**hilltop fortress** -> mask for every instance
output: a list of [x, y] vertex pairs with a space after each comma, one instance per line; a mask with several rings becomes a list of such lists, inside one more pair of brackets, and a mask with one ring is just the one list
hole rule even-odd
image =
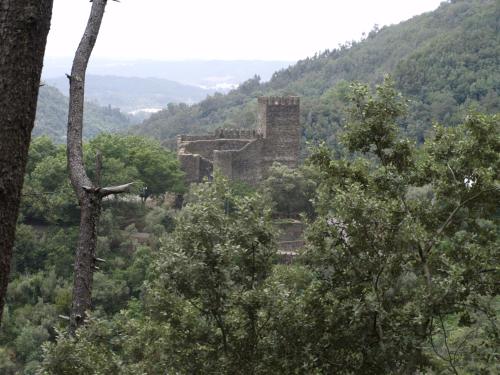
[[211, 178], [215, 168], [231, 179], [237, 179], [253, 185], [265, 177], [269, 168], [275, 161], [293, 168], [297, 167], [299, 155], [301, 133], [300, 122], [300, 97], [259, 97], [258, 102], [258, 120], [257, 129], [252, 130], [240, 129], [217, 129], [213, 134], [197, 136], [189, 135], [181, 135], [177, 137], [178, 156], [181, 167], [185, 174], [187, 183], [200, 182], [205, 178]]

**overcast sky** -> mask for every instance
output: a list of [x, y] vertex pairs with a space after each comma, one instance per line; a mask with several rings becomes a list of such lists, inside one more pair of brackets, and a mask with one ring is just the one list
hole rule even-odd
[[[121, 0], [120, 4], [110, 0], [93, 56], [97, 58], [171, 60], [200, 59], [247, 59], [295, 61], [312, 55], [316, 52], [337, 47], [339, 43], [360, 38], [363, 32], [369, 32], [376, 23], [381, 26], [397, 23], [418, 14], [436, 9], [442, 0]], [[46, 53], [46, 57], [69, 57], [73, 55], [82, 33], [92, 4], [87, 0], [55, 0], [52, 24]]]

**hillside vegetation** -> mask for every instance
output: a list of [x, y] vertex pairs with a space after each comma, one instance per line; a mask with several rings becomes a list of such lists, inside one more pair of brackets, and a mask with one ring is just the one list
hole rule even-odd
[[196, 105], [169, 105], [167, 109], [153, 116], [141, 125], [133, 129], [134, 133], [153, 136], [163, 141], [165, 145], [174, 146], [174, 137], [180, 133], [199, 133], [220, 126], [253, 127], [256, 121], [256, 97], [263, 95], [300, 95], [302, 99], [302, 117], [305, 140], [327, 140], [330, 146], [337, 147], [337, 135], [344, 122], [345, 95], [348, 83], [355, 80], [373, 84], [380, 83], [386, 73], [393, 75], [397, 87], [410, 101], [408, 115], [401, 123], [407, 134], [421, 142], [435, 121], [455, 125], [461, 121], [466, 111], [471, 107], [487, 113], [499, 112], [500, 104], [498, 93], [500, 86], [500, 35], [499, 24], [500, 10], [495, 0], [453, 0], [442, 4], [436, 11], [423, 14], [400, 24], [381, 28], [374, 28], [361, 42], [349, 42], [334, 50], [329, 50], [303, 60], [288, 68], [275, 73], [269, 82], [262, 84], [257, 76], [226, 95], [215, 94]]
[[[69, 181], [66, 147], [45, 136], [32, 139], [29, 150], [4, 313], [0, 327], [0, 375], [136, 375], [195, 374], [248, 375], [329, 374], [352, 375], [439, 374], [500, 374], [500, 265], [500, 115], [469, 111], [469, 106], [485, 112], [498, 112], [499, 65], [498, 0], [447, 1], [437, 10], [396, 26], [373, 30], [366, 38], [310, 58], [275, 74], [270, 82], [262, 84], [257, 76], [226, 95], [214, 95], [196, 105], [174, 104], [133, 130], [158, 139], [126, 134], [101, 134], [83, 143], [83, 159], [96, 195], [100, 187], [134, 181], [129, 194], [103, 199], [96, 229], [97, 247], [92, 264], [92, 305], [76, 332], [68, 326], [72, 309], [73, 282], [81, 276], [73, 271], [81, 216], [79, 202]], [[251, 127], [256, 123], [257, 95], [301, 95], [304, 140], [327, 140], [326, 144], [312, 145], [298, 169], [274, 163], [266, 177], [252, 186], [228, 179], [216, 170], [212, 179], [186, 187], [177, 154], [165, 148], [182, 132], [202, 132], [221, 125]], [[41, 91], [36, 131], [64, 141], [67, 100], [56, 88], [45, 86]], [[103, 130], [125, 130], [130, 122], [119, 110], [86, 104], [87, 138]], [[283, 223], [303, 228], [302, 248], [290, 251], [288, 239]]]
[[[145, 78], [112, 76], [88, 75], [86, 81], [86, 97], [91, 100], [95, 101], [101, 105], [109, 105], [119, 108], [125, 112], [137, 111], [142, 109], [155, 108], [161, 108], [165, 107], [167, 103], [172, 102], [177, 103], [181, 102], [188, 103], [195, 103], [203, 99], [209, 94], [213, 93], [215, 90], [208, 90], [195, 86], [182, 84], [174, 81], [156, 78]], [[66, 77], [61, 77], [47, 80], [48, 83], [56, 87], [63, 92], [67, 92], [68, 88], [68, 81]]]
[[[40, 88], [35, 125], [32, 135], [34, 137], [44, 135], [48, 136], [54, 141], [58, 143], [65, 142], [66, 136], [68, 105], [68, 98], [55, 88], [47, 85]], [[86, 102], [85, 106], [84, 125], [84, 137], [88, 139], [93, 137], [102, 132], [108, 132], [124, 130], [132, 124], [132, 117], [122, 113], [119, 109], [110, 107], [102, 107], [92, 102]]]
[[[31, 146], [4, 321], [0, 331], [0, 374], [112, 375], [217, 374], [341, 374], [498, 374], [500, 336], [498, 282], [500, 133], [498, 115], [470, 114], [464, 123], [454, 127], [435, 126], [435, 134], [418, 147], [402, 137], [395, 120], [405, 112], [406, 102], [388, 79], [374, 90], [360, 83], [349, 89], [348, 123], [342, 140], [350, 155], [338, 157], [326, 146], [314, 147], [306, 163], [294, 171], [278, 165], [272, 168], [270, 177], [254, 188], [227, 180], [217, 173], [211, 182], [192, 185], [184, 198], [183, 210], [172, 210], [173, 199], [160, 199], [164, 191], [179, 192], [181, 175], [175, 154], [161, 147], [157, 141], [121, 135], [102, 135], [85, 144], [87, 163], [92, 178], [95, 150], [102, 150], [104, 184], [134, 180], [149, 187], [155, 198], [145, 204], [131, 196], [104, 201], [99, 227], [97, 256], [104, 260], [94, 274], [92, 310], [87, 321], [72, 337], [65, 318], [71, 310], [72, 263], [78, 227], [78, 209], [67, 179], [64, 147], [52, 144], [46, 137], [36, 139]], [[304, 247], [291, 258], [279, 252], [273, 216], [294, 209], [310, 217], [305, 224]]]

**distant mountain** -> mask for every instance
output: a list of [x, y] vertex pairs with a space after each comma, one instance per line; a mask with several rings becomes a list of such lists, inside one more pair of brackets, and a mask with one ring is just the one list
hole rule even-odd
[[[213, 94], [215, 90], [209, 90], [194, 86], [182, 84], [172, 81], [156, 78], [147, 78], [107, 76], [88, 75], [86, 79], [85, 95], [88, 100], [94, 101], [101, 105], [109, 105], [120, 109], [125, 112], [136, 112], [141, 110], [156, 109], [160, 110], [165, 107], [169, 103], [179, 103], [181, 102], [191, 104], [198, 102], [203, 99], [209, 94]], [[68, 92], [69, 89], [68, 80], [65, 76], [46, 80], [47, 83], [57, 88], [62, 92]]]
[[[228, 61], [224, 60], [197, 60], [175, 61], [150, 61], [146, 60], [126, 61], [121, 61], [98, 59], [92, 59], [88, 68], [88, 74], [92, 75], [148, 78], [152, 77], [164, 79], [194, 86], [203, 87], [221, 92], [234, 87], [255, 75], [259, 75], [263, 81], [269, 80], [274, 72], [287, 67], [293, 63], [288, 61], [265, 61], [255, 60], [251, 61], [241, 60]], [[42, 75], [45, 80], [62, 77], [71, 70], [71, 60], [67, 58], [46, 58]]]
[[274, 74], [269, 82], [262, 83], [256, 78], [248, 81], [226, 95], [214, 95], [194, 106], [170, 105], [168, 109], [154, 115], [131, 131], [162, 139], [166, 145], [175, 147], [175, 136], [180, 133], [195, 133], [204, 132], [218, 126], [251, 127], [256, 123], [256, 98], [261, 95], [298, 95], [302, 97], [302, 117], [304, 140], [325, 140], [333, 147], [337, 146], [338, 135], [344, 122], [343, 103], [348, 82], [356, 80], [373, 84], [381, 82], [385, 73], [391, 73], [400, 91], [411, 100], [408, 118], [401, 125], [409, 135], [420, 141], [424, 138], [431, 127], [433, 120], [451, 125], [459, 123], [468, 109], [472, 107], [485, 112], [493, 113], [500, 111], [500, 100], [498, 96], [500, 88], [500, 8], [497, 0], [451, 0], [443, 3], [437, 10], [416, 17], [396, 25], [375, 29], [362, 41], [349, 43], [338, 49], [325, 52], [299, 62]]
[[[34, 129], [32, 135], [35, 136], [47, 135], [56, 142], [60, 143], [65, 142], [66, 138], [67, 119], [68, 111], [68, 98], [61, 93], [57, 88], [46, 85], [41, 87], [39, 93], [37, 111]], [[103, 107], [91, 102], [86, 102], [84, 116], [84, 138], [91, 138], [102, 132], [110, 132], [126, 130], [133, 122], [131, 117], [123, 113], [118, 109], [110, 107]]]

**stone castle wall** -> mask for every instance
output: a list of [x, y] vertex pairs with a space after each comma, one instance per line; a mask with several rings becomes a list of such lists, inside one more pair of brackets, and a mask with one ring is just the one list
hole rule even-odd
[[210, 178], [213, 173], [213, 163], [209, 160], [205, 158], [198, 154], [178, 154], [178, 159], [180, 163], [181, 168], [185, 174], [185, 180], [188, 184], [202, 181], [205, 178]]
[[217, 150], [225, 151], [226, 150], [237, 150], [241, 149], [248, 144], [252, 140], [244, 139], [215, 139], [213, 140], [200, 140], [192, 141], [188, 142], [183, 145], [183, 153], [188, 154], [196, 154], [200, 155], [209, 160], [214, 161], [214, 151]]
[[259, 109], [259, 131], [266, 141], [263, 149], [262, 164], [264, 171], [267, 171], [274, 162], [278, 162], [292, 168], [296, 168], [298, 164], [301, 132], [300, 121], [300, 105], [298, 97], [264, 97], [258, 99]]
[[300, 99], [296, 97], [263, 97], [258, 99], [258, 125], [256, 129], [218, 129], [212, 134], [201, 136], [180, 135], [177, 140], [178, 144], [178, 155], [181, 166], [186, 175], [186, 181], [189, 183], [202, 181], [206, 177], [210, 178], [213, 169], [218, 169], [229, 178], [241, 180], [250, 184], [255, 184], [265, 176], [269, 168], [275, 161], [293, 168], [298, 164], [301, 131], [300, 124]]
[[264, 143], [263, 139], [255, 139], [239, 150], [217, 150], [214, 154], [214, 166], [220, 170], [222, 174], [231, 179], [243, 181], [247, 183], [252, 184], [262, 179], [262, 175], [261, 156]]

